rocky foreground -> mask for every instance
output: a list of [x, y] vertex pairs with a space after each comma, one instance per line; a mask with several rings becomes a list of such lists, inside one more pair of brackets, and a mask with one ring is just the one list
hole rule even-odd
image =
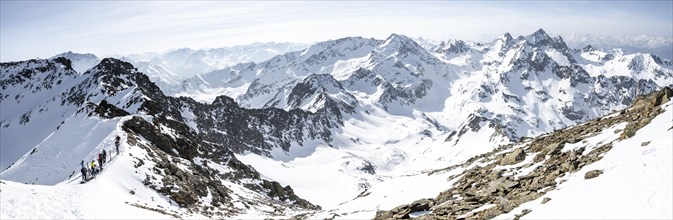
[[[663, 111], [660, 105], [668, 102], [673, 95], [671, 88], [667, 87], [647, 95], [638, 97], [630, 108], [617, 112], [608, 117], [595, 119], [586, 123], [530, 139], [525, 139], [519, 144], [498, 147], [491, 152], [471, 158], [465, 163], [430, 172], [429, 175], [439, 172], [446, 172], [459, 168], [468, 168], [460, 174], [449, 178], [455, 182], [451, 187], [434, 198], [421, 199], [409, 204], [399, 206], [389, 211], [378, 211], [374, 219], [410, 219], [414, 213], [425, 212], [417, 219], [490, 219], [504, 213], [509, 213], [521, 204], [543, 197], [564, 182], [557, 179], [571, 173], [576, 172], [585, 166], [601, 160], [604, 154], [612, 149], [612, 141], [587, 148], [581, 147], [566, 151], [562, 151], [567, 144], [586, 143], [585, 139], [598, 135], [607, 128], [623, 123], [627, 123], [624, 129], [618, 129], [614, 132], [621, 132], [619, 140], [629, 138]], [[585, 179], [600, 178], [603, 170], [592, 170], [583, 174]], [[517, 219], [531, 212], [531, 209], [525, 209], [520, 213], [515, 215]], [[544, 197], [542, 203], [549, 202], [550, 198]]]

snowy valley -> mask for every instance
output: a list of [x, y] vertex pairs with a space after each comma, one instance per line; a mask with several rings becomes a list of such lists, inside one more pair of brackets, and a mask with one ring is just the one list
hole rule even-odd
[[[427, 219], [673, 218], [673, 163], [673, 101], [673, 61], [652, 54], [599, 49], [587, 44], [579, 48], [569, 47], [561, 36], [550, 36], [542, 29], [528, 35], [515, 37], [507, 33], [489, 42], [450, 40], [439, 42], [420, 42], [396, 33], [385, 39], [350, 37], [304, 45], [285, 43], [198, 50], [187, 49], [100, 59], [92, 54], [63, 53], [52, 58], [0, 64], [0, 218], [237, 218], [358, 219], [423, 218]], [[81, 182], [80, 161], [94, 160], [102, 150], [110, 151], [110, 160], [97, 178]], [[114, 151], [116, 137], [122, 139], [119, 152]]]

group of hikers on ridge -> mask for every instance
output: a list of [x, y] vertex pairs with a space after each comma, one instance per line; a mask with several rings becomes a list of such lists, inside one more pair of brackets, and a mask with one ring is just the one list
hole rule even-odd
[[[98, 153], [97, 160], [98, 163], [96, 163], [96, 160], [93, 160], [89, 163], [82, 160], [80, 164], [82, 169], [80, 169], [82, 176], [83, 182], [87, 182], [87, 181], [92, 179], [103, 170], [103, 166], [108, 160], [108, 154], [110, 160], [113, 155], [109, 155], [107, 150], [103, 149], [102, 152]], [[117, 155], [119, 155], [120, 138], [118, 135], [115, 140], [115, 146]]]

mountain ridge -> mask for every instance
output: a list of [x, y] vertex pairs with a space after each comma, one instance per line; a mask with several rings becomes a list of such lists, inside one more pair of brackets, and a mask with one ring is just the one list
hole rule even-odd
[[[296, 58], [298, 54], [289, 54], [258, 64], [249, 64], [199, 76], [197, 80], [188, 80], [186, 88], [179, 96], [190, 96], [207, 103], [200, 94], [204, 91], [217, 91], [208, 97], [220, 94], [231, 96], [245, 108], [277, 107], [289, 110], [299, 106], [287, 104], [288, 96], [293, 87], [312, 74], [330, 74], [344, 85], [345, 89], [355, 97], [361, 108], [372, 105], [383, 108], [393, 114], [411, 116], [414, 111], [427, 112], [445, 112], [450, 102], [468, 102], [493, 100], [494, 91], [516, 90], [501, 94], [505, 103], [525, 104], [519, 97], [529, 96], [532, 89], [536, 94], [532, 96], [545, 102], [551, 98], [548, 94], [567, 93], [567, 89], [552, 91], [532, 86], [550, 78], [560, 82], [569, 80], [571, 88], [581, 87], [588, 96], [576, 93], [567, 98], [583, 103], [592, 100], [601, 100], [590, 96], [608, 97], [617, 95], [589, 91], [609, 85], [603, 81], [612, 81], [611, 85], [618, 89], [636, 86], [642, 90], [629, 94], [639, 94], [673, 84], [665, 80], [673, 74], [668, 61], [655, 58], [642, 58], [638, 55], [613, 54], [611, 60], [595, 62], [588, 59], [585, 51], [569, 49], [561, 36], [550, 37], [544, 30], [540, 29], [531, 35], [514, 38], [507, 33], [490, 44], [461, 44], [462, 49], [445, 55], [442, 51], [455, 51], [451, 42], [443, 44], [445, 48], [438, 47], [431, 50], [439, 53], [431, 54], [408, 37], [393, 34], [383, 41], [369, 41], [359, 44], [353, 42], [368, 40], [363, 38], [345, 38], [334, 42], [351, 44], [348, 50], [372, 51], [367, 55], [364, 51], [347, 57], [342, 54], [337, 55], [327, 47], [324, 52], [316, 52], [317, 48], [305, 50], [302, 54], [311, 54], [312, 59]], [[558, 127], [566, 126], [605, 114], [607, 109], [589, 109], [597, 103], [572, 106], [559, 102], [557, 109], [549, 109], [562, 117], [518, 119], [543, 133]], [[479, 99], [465, 97], [461, 100], [453, 100], [447, 96], [429, 98], [424, 94], [455, 94], [453, 87], [462, 87], [465, 81], [472, 81], [482, 85], [478, 89]], [[516, 131], [519, 125], [508, 126], [502, 119], [493, 119], [505, 127], [510, 138], [515, 139], [532, 134]], [[311, 59], [326, 60], [337, 60], [334, 67], [325, 71], [324, 64], [319, 64]], [[296, 60], [312, 61], [305, 64], [315, 66], [310, 68], [303, 67], [296, 69]], [[223, 85], [215, 82], [227, 72], [233, 74]], [[636, 76], [633, 80], [614, 75], [602, 76], [608, 70], [623, 76], [629, 75]], [[372, 91], [384, 90], [379, 97], [371, 97]], [[538, 128], [540, 120], [554, 122]], [[655, 72], [657, 75], [641, 76], [639, 72]], [[189, 90], [198, 88], [199, 94], [190, 95]], [[628, 98], [623, 97], [616, 103], [629, 103]], [[317, 54], [331, 54], [331, 58], [322, 57], [318, 59]], [[453, 104], [453, 108], [463, 109], [467, 106]], [[378, 44], [377, 49], [360, 46]], [[521, 106], [512, 111], [523, 111]], [[488, 82], [492, 78], [500, 81]], [[390, 48], [390, 52], [385, 52], [385, 48]], [[334, 44], [326, 42], [321, 45]], [[468, 91], [457, 91], [462, 94]]]
[[[18, 126], [42, 126], [47, 133], [34, 133], [34, 138], [42, 142], [36, 145], [14, 142], [3, 143], [2, 149], [4, 157], [9, 152], [18, 152], [24, 155], [0, 173], [4, 179], [50, 185], [69, 182], [78, 168], [78, 158], [90, 158], [107, 146], [115, 135], [123, 137], [129, 148], [139, 147], [141, 153], [154, 156], [135, 157], [139, 162], [135, 166], [143, 166], [143, 160], [149, 160], [152, 165], [140, 174], [148, 177], [139, 183], [175, 202], [181, 207], [209, 216], [229, 216], [246, 211], [234, 208], [234, 202], [255, 202], [259, 207], [280, 205], [283, 212], [298, 209], [316, 210], [321, 208], [293, 195], [292, 188], [264, 178], [253, 168], [240, 162], [230, 149], [212, 143], [228, 144], [230, 142], [212, 142], [204, 140], [210, 136], [200, 136], [192, 130], [175, 107], [195, 102], [184, 98], [180, 99], [164, 96], [160, 89], [145, 75], [137, 71], [133, 64], [112, 58], [105, 58], [97, 65], [83, 73], [77, 73], [59, 60], [40, 60], [15, 63], [3, 63], [3, 75], [10, 79], [27, 71], [10, 68], [36, 63], [43, 66], [31, 67], [38, 70], [51, 71], [52, 76], [69, 77], [64, 80], [79, 78], [73, 83], [64, 86], [63, 92], [45, 102], [46, 108], [28, 115], [21, 120], [3, 120], [3, 136]], [[85, 140], [79, 143], [67, 138], [72, 130], [83, 126], [91, 126], [91, 134], [81, 137]], [[75, 161], [63, 165], [65, 161], [43, 160], [59, 150]], [[243, 197], [239, 194], [232, 194], [231, 187], [240, 187], [261, 197]], [[202, 206], [224, 207], [230, 210], [219, 214], [198, 209]], [[215, 109], [237, 109], [237, 105], [223, 96], [223, 105]], [[6, 85], [4, 92], [31, 82], [18, 81]], [[64, 112], [64, 121], [58, 118], [46, 119], [41, 116]], [[207, 160], [224, 167], [215, 169], [201, 161]], [[210, 204], [195, 198], [208, 196], [212, 199]], [[242, 111], [241, 116], [252, 117], [257, 113]], [[3, 111], [10, 106], [9, 100], [2, 100]], [[182, 167], [175, 167], [174, 161], [182, 161]], [[44, 127], [45, 122], [53, 122], [54, 126]], [[208, 192], [208, 188], [217, 189], [217, 194]], [[17, 96], [19, 102], [30, 97]], [[24, 151], [16, 145], [30, 147]], [[12, 158], [3, 157], [3, 164]], [[41, 171], [30, 171], [39, 166]], [[16, 139], [3, 137], [3, 141]], [[165, 171], [152, 173], [152, 169]], [[232, 200], [234, 195], [238, 196], [239, 200]], [[209, 177], [211, 173], [219, 174], [214, 177]]]
[[[530, 143], [530, 138], [545, 139], [546, 135], [585, 122], [594, 124], [627, 119], [648, 121], [629, 110], [617, 117], [613, 112], [632, 104], [647, 108], [647, 117], [655, 117], [655, 112], [640, 95], [672, 86], [671, 62], [651, 55], [611, 53], [595, 49], [575, 50], [568, 48], [561, 37], [551, 37], [541, 29], [531, 35], [514, 38], [507, 33], [490, 43], [448, 42], [430, 51], [406, 36], [394, 34], [385, 40], [352, 37], [319, 43], [304, 50], [282, 54], [263, 62], [241, 63], [182, 82], [177, 96], [168, 95], [160, 83], [133, 64], [122, 59], [106, 58], [87, 70], [79, 73], [74, 68], [76, 62], [63, 57], [0, 64], [2, 159], [2, 178], [25, 183], [72, 186], [78, 178], [78, 161], [92, 158], [113, 144], [115, 137], [121, 137], [123, 150], [105, 169], [125, 180], [113, 189], [132, 189], [134, 204], [160, 204], [164, 210], [177, 216], [215, 218], [263, 216], [288, 217], [296, 215], [318, 217], [335, 214], [352, 217], [387, 209], [444, 191], [465, 170], [444, 168], [473, 163], [480, 158], [497, 156], [506, 167], [505, 157], [519, 162], [521, 152], [508, 157], [510, 146]], [[546, 143], [523, 151], [565, 157], [571, 153], [540, 149]], [[189, 89], [209, 94], [208, 102], [189, 97]], [[410, 183], [434, 183], [422, 189], [397, 190]], [[500, 204], [495, 211], [513, 208], [493, 196], [483, 199]], [[108, 184], [113, 178], [104, 174], [92, 184]], [[608, 133], [621, 129], [633, 133], [635, 124], [622, 128], [610, 127]], [[566, 171], [582, 166], [555, 164]], [[403, 206], [390, 215], [408, 215]], [[14, 138], [31, 131], [32, 140]], [[66, 155], [60, 160], [49, 159], [54, 155]], [[465, 213], [479, 207], [468, 206]], [[310, 177], [296, 175], [310, 173]]]

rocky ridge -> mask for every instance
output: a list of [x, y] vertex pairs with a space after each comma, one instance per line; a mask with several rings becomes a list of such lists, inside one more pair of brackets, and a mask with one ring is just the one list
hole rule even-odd
[[[516, 146], [511, 145], [497, 147], [491, 152], [473, 157], [465, 163], [443, 169], [431, 171], [428, 175], [440, 172], [446, 172], [461, 167], [467, 169], [460, 174], [449, 178], [456, 181], [451, 187], [434, 198], [422, 199], [406, 205], [402, 205], [391, 210], [377, 212], [375, 219], [403, 219], [410, 218], [409, 213], [431, 211], [430, 213], [419, 217], [419, 219], [490, 219], [504, 213], [508, 213], [521, 204], [542, 197], [548, 192], [555, 189], [560, 183], [557, 178], [577, 171], [587, 165], [602, 159], [602, 155], [611, 150], [612, 142], [602, 143], [592, 149], [582, 147], [563, 152], [564, 145], [579, 143], [585, 139], [597, 135], [604, 129], [622, 123], [627, 123], [626, 127], [616, 131], [621, 132], [619, 139], [625, 139], [634, 135], [637, 130], [645, 126], [656, 116], [662, 112], [660, 105], [671, 100], [673, 90], [668, 87], [647, 95], [637, 97], [631, 107], [614, 113], [611, 117], [601, 118], [579, 125], [523, 141], [523, 144]], [[593, 170], [584, 174], [586, 179], [600, 178], [601, 170]], [[519, 175], [523, 170], [532, 168], [529, 174]], [[524, 210], [516, 216], [523, 216], [532, 210]], [[488, 204], [494, 204], [486, 209], [476, 210]], [[551, 199], [545, 198], [543, 203]]]
[[[235, 157], [233, 151], [242, 152], [248, 149], [265, 149], [258, 146], [289, 148], [289, 142], [296, 142], [308, 138], [316, 138], [324, 131], [313, 129], [299, 129], [306, 124], [316, 123], [315, 127], [330, 128], [320, 119], [324, 114], [299, 111], [288, 112], [278, 109], [249, 110], [240, 108], [231, 98], [222, 97], [212, 105], [202, 104], [188, 98], [177, 98], [165, 96], [157, 86], [131, 64], [114, 58], [103, 59], [99, 64], [83, 73], [75, 73], [68, 59], [56, 58], [51, 60], [35, 60], [12, 63], [1, 63], [3, 78], [2, 102], [3, 112], [27, 115], [21, 124], [13, 117], [3, 122], [3, 134], [10, 129], [31, 129], [25, 126], [40, 126], [45, 133], [33, 133], [34, 137], [40, 141], [74, 118], [85, 118], [92, 121], [120, 121], [120, 130], [125, 133], [123, 141], [133, 148], [140, 148], [144, 155], [129, 155], [135, 158], [136, 175], [143, 176], [144, 185], [166, 196], [180, 207], [205, 216], [222, 218], [231, 217], [257, 209], [269, 216], [283, 216], [301, 210], [319, 210], [319, 207], [295, 195], [292, 188], [263, 177], [251, 166], [244, 164]], [[45, 181], [66, 181], [74, 176], [69, 173], [60, 180], [44, 179], [19, 180], [42, 184], [50, 184]], [[31, 161], [34, 156], [47, 156], [41, 149], [35, 154], [25, 155], [19, 162]], [[12, 173], [21, 173], [23, 168], [32, 166], [23, 164], [8, 167]], [[31, 105], [18, 105], [26, 103], [48, 106], [34, 113]], [[56, 176], [69, 171], [69, 166], [51, 171]], [[38, 95], [53, 90], [60, 92], [44, 97]], [[196, 114], [195, 118], [182, 117], [186, 111]], [[42, 116], [55, 113], [63, 118]], [[265, 141], [274, 138], [276, 146]], [[227, 133], [211, 134], [216, 130]], [[275, 133], [264, 131], [279, 130]], [[70, 166], [79, 166], [73, 162]]]

